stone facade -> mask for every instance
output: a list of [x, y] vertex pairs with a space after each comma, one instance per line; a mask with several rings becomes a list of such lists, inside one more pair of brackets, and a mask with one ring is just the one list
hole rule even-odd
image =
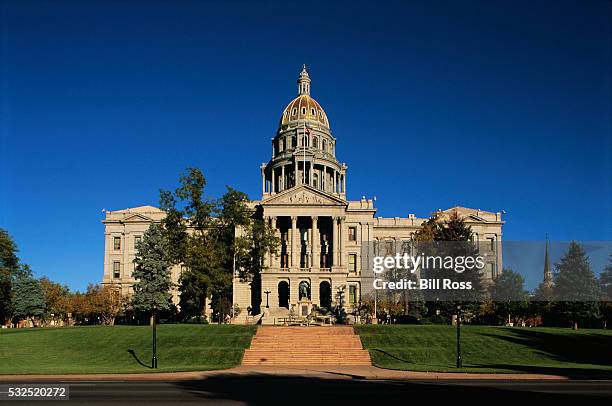
[[[406, 217], [384, 218], [375, 216], [376, 210], [373, 199], [347, 200], [346, 185], [347, 165], [336, 160], [336, 138], [332, 135], [327, 115], [322, 108], [310, 95], [310, 78], [304, 66], [298, 78], [298, 96], [287, 105], [282, 114], [276, 135], [272, 141], [272, 157], [269, 162], [261, 165], [262, 199], [251, 202], [253, 207], [261, 206], [264, 217], [275, 229], [281, 243], [278, 254], [265, 257], [266, 268], [261, 275], [261, 286], [234, 278], [233, 295], [234, 304], [241, 309], [240, 319], [247, 320], [247, 308], [265, 307], [269, 303], [264, 320], [271, 324], [275, 318], [287, 316], [292, 308], [296, 316], [310, 311], [312, 305], [328, 307], [341, 298], [348, 311], [361, 300], [365, 284], [371, 283], [372, 272], [367, 268], [375, 247], [409, 243], [426, 218], [418, 218], [411, 214]], [[142, 234], [151, 222], [159, 221], [165, 214], [151, 205], [106, 213], [104, 283], [118, 284], [124, 294], [129, 294], [133, 280], [134, 239]], [[455, 207], [440, 212], [443, 217], [455, 212], [471, 226], [476, 241], [490, 243], [491, 251], [487, 257], [486, 278], [493, 278], [502, 270], [502, 262], [500, 246], [503, 222], [501, 214], [462, 207]], [[172, 269], [173, 280], [178, 281], [180, 266]], [[173, 293], [176, 302], [178, 293]]]

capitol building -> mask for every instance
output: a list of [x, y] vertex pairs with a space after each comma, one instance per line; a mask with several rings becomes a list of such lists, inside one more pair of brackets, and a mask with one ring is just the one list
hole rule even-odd
[[[252, 201], [276, 232], [281, 242], [276, 254], [265, 256], [265, 268], [258, 283], [233, 278], [233, 304], [243, 310], [238, 318], [247, 321], [247, 309], [260, 309], [264, 314], [263, 323], [269, 324], [292, 313], [298, 315], [309, 314], [313, 306], [327, 308], [341, 300], [349, 313], [372, 288], [373, 273], [370, 266], [375, 252], [399, 252], [412, 241], [414, 234], [426, 219], [408, 213], [401, 217], [377, 218], [373, 199], [348, 200], [346, 185], [348, 166], [337, 159], [336, 152], [337, 139], [332, 133], [329, 119], [323, 108], [311, 95], [311, 79], [304, 65], [297, 80], [297, 95], [282, 111], [276, 134], [272, 141], [272, 158], [261, 166], [261, 199]], [[135, 245], [149, 225], [162, 219], [165, 213], [152, 205], [107, 212], [103, 222], [105, 227], [104, 284], [116, 285], [125, 296], [132, 292]], [[491, 280], [502, 270], [502, 262], [500, 246], [503, 222], [500, 213], [462, 207], [454, 207], [438, 212], [443, 217], [456, 212], [473, 230], [474, 240], [490, 247], [484, 277]], [[182, 266], [175, 266], [171, 272], [173, 280], [177, 285]], [[173, 295], [174, 301], [178, 303], [178, 292], [175, 288]]]

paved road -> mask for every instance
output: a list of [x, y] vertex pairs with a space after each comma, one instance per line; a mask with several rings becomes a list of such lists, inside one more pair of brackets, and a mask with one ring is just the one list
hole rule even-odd
[[[184, 405], [205, 403], [218, 404], [306, 404], [313, 405], [333, 403], [337, 405], [350, 404], [371, 404], [375, 406], [381, 402], [408, 402], [422, 399], [432, 401], [453, 399], [459, 403], [506, 400], [511, 401], [569, 400], [588, 399], [595, 400], [612, 399], [612, 381], [553, 381], [450, 380], [423, 381], [407, 380], [372, 380], [339, 378], [335, 379], [312, 377], [286, 376], [258, 374], [246, 375], [220, 374], [198, 380], [166, 382], [111, 381], [87, 382], [62, 382], [70, 385], [70, 404], [169, 404], [179, 402]], [[31, 402], [36, 405], [48, 402]], [[23, 405], [27, 402], [10, 402]], [[1, 402], [0, 406], [10, 403]], [[63, 402], [52, 402], [56, 405]]]

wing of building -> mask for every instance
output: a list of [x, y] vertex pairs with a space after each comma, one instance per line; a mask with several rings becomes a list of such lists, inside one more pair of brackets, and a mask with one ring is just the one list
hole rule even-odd
[[[274, 227], [281, 242], [278, 254], [265, 257], [266, 268], [257, 283], [234, 278], [234, 304], [244, 310], [249, 308], [256, 312], [268, 304], [268, 321], [288, 315], [291, 310], [296, 314], [308, 314], [313, 305], [328, 308], [338, 299], [338, 292], [342, 292], [348, 311], [359, 302], [373, 276], [368, 266], [374, 248], [381, 245], [390, 246], [395, 250], [412, 240], [414, 234], [427, 219], [413, 216], [388, 218], [377, 217], [373, 199], [364, 198], [354, 201], [347, 200], [346, 181], [348, 167], [336, 158], [336, 139], [332, 134], [328, 117], [321, 106], [311, 95], [311, 80], [305, 66], [298, 77], [298, 95], [283, 110], [276, 135], [272, 141], [272, 157], [269, 162], [261, 165], [261, 177], [262, 199], [252, 202], [253, 206], [261, 206], [264, 218]], [[130, 294], [134, 280], [131, 276], [134, 267], [135, 243], [142, 235], [150, 223], [160, 221], [165, 213], [151, 205], [123, 210], [106, 212], [105, 235], [104, 283], [119, 285], [124, 294]], [[441, 212], [443, 216], [455, 212], [471, 226], [475, 240], [490, 243], [492, 254], [487, 257], [486, 278], [493, 278], [502, 268], [501, 250], [496, 249], [501, 241], [503, 223], [501, 214], [462, 207], [454, 207]], [[173, 281], [178, 281], [181, 269], [175, 266], [172, 270]], [[174, 298], [178, 303], [178, 292], [174, 291]]]

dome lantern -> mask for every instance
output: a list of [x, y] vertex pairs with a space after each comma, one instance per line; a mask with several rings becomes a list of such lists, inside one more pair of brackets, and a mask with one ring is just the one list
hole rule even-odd
[[306, 67], [305, 63], [300, 74], [298, 80], [298, 95], [310, 95], [310, 85], [311, 81], [309, 77]]

